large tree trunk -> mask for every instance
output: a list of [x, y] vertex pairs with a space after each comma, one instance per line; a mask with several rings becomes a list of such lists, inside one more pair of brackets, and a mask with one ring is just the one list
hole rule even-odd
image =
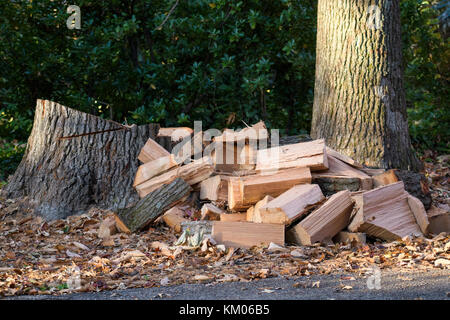
[[142, 147], [149, 137], [156, 138], [160, 125], [149, 125], [125, 127], [115, 122], [107, 120], [72, 109], [47, 100], [37, 100], [34, 124], [23, 159], [5, 189], [6, 196], [10, 198], [28, 197], [35, 206], [35, 212], [47, 219], [56, 219], [83, 212], [91, 206], [108, 209], [122, 208], [139, 199], [132, 185], [139, 164], [137, 157]]
[[409, 136], [403, 83], [401, 41], [399, 0], [319, 0], [318, 11], [317, 50], [314, 106], [311, 135], [314, 139], [325, 138], [328, 145], [360, 162], [372, 167], [395, 168], [414, 170], [420, 169], [420, 164], [412, 148]]

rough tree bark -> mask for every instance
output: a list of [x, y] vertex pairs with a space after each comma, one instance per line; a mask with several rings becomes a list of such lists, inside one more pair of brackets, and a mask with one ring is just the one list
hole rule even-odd
[[319, 0], [318, 9], [317, 49], [316, 62], [315, 93], [311, 135], [314, 139], [325, 138], [328, 145], [368, 166], [374, 167], [416, 170], [421, 166], [411, 146], [408, 128], [403, 80], [399, 0]]
[[35, 212], [48, 220], [64, 218], [70, 215], [84, 212], [92, 205], [100, 208], [116, 210], [140, 199], [132, 186], [134, 177], [139, 165], [137, 157], [142, 147], [149, 137], [156, 138], [160, 125], [149, 125], [125, 127], [117, 123], [72, 109], [47, 100], [37, 100], [33, 127], [23, 159], [4, 190], [5, 194], [8, 198], [28, 197], [34, 206]]

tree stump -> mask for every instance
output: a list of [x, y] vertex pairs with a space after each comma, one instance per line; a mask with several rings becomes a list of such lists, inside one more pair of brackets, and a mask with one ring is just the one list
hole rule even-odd
[[140, 199], [132, 186], [134, 177], [139, 165], [138, 154], [148, 138], [156, 138], [159, 128], [157, 124], [126, 126], [72, 109], [47, 100], [37, 100], [36, 110], [33, 127], [24, 156], [15, 173], [10, 177], [8, 185], [4, 189], [5, 196], [9, 198], [28, 197], [34, 206], [34, 212], [48, 220], [64, 218], [70, 215], [82, 213], [92, 206], [113, 210], [124, 207]]

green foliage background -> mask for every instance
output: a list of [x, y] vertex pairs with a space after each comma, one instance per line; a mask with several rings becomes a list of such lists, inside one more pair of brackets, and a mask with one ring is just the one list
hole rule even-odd
[[[270, 127], [285, 128], [283, 134], [309, 133], [313, 96], [315, 60], [316, 16], [316, 1], [295, 1], [285, 0], [265, 1], [249, 0], [245, 1], [205, 0], [178, 1], [120, 0], [73, 1], [81, 8], [81, 30], [69, 30], [66, 26], [68, 2], [61, 0], [0, 1], [0, 137], [9, 141], [0, 155], [0, 164], [6, 173], [12, 172], [1, 164], [6, 160], [19, 159], [23, 148], [16, 146], [26, 140], [31, 129], [36, 98], [50, 99], [68, 106], [121, 122], [134, 123], [160, 122], [162, 126], [192, 125], [194, 120], [202, 120], [205, 127], [223, 128], [228, 125], [242, 127], [242, 120], [249, 124], [263, 118]], [[422, 146], [448, 152], [449, 139], [448, 44], [440, 32], [437, 17], [440, 13], [432, 8], [430, 1], [401, 0], [405, 73], [412, 138]], [[15, 149], [20, 156], [11, 157]], [[168, 12], [175, 6], [173, 11], [167, 19]]]

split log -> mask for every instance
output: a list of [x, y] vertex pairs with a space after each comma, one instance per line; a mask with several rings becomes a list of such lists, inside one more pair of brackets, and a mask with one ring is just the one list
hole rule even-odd
[[232, 173], [237, 171], [252, 170], [255, 168], [256, 160], [256, 146], [252, 145], [253, 144], [238, 145], [232, 142], [230, 143], [226, 142], [222, 143], [218, 142], [214, 142], [215, 148], [212, 154], [212, 158], [215, 166], [215, 170], [219, 172]]
[[335, 158], [340, 160], [345, 163], [353, 167], [360, 169], [364, 168], [363, 167], [362, 165], [353, 159], [334, 150], [334, 149], [327, 147], [326, 148], [327, 155], [329, 155]]
[[159, 126], [155, 125], [133, 126], [129, 127], [72, 109], [47, 100], [37, 100], [35, 116], [32, 130], [24, 156], [14, 175], [10, 177], [9, 183], [2, 189], [6, 198], [30, 198], [35, 205], [34, 212], [47, 220], [62, 219], [70, 215], [83, 213], [92, 206], [104, 209], [116, 210], [125, 207], [139, 199], [132, 185], [139, 164], [137, 156], [147, 140], [155, 137]]
[[162, 146], [157, 142], [151, 138], [150, 137], [142, 148], [138, 156], [138, 158], [142, 163], [146, 163], [150, 161], [155, 160], [161, 157], [168, 156], [170, 155], [169, 151], [168, 151]]
[[165, 184], [148, 194], [131, 207], [118, 210], [116, 217], [132, 232], [135, 232], [144, 228], [155, 220], [167, 210], [187, 197], [192, 189], [182, 178], [177, 178], [170, 183]]
[[222, 213], [221, 215], [220, 213], [219, 220], [222, 221], [233, 222], [242, 221], [246, 221], [246, 213], [230, 213], [232, 214], [226, 213]]
[[157, 142], [163, 146], [167, 151], [174, 153], [176, 159], [178, 163], [181, 163], [185, 160], [178, 157], [181, 155], [180, 148], [182, 147], [178, 147], [178, 152], [174, 152], [176, 146], [190, 141], [193, 131], [191, 128], [185, 127], [174, 127], [170, 128], [160, 128], [158, 134], [157, 138]]
[[420, 228], [420, 229], [424, 235], [428, 234], [429, 223], [427, 215], [425, 208], [423, 204], [420, 200], [415, 197], [411, 195], [408, 195], [408, 203], [411, 210], [416, 220], [416, 221]]
[[[372, 187], [372, 178], [363, 172], [330, 155], [327, 155], [329, 168], [324, 171], [312, 172], [313, 181], [315, 182], [319, 181], [324, 178], [329, 179], [330, 182], [334, 182], [333, 187], [338, 190], [332, 190], [335, 192], [344, 190], [338, 188], [343, 188], [350, 191], [357, 191], [351, 186], [355, 178], [359, 179], [359, 189], [364, 190], [370, 190]], [[351, 183], [350, 185], [347, 183]]]
[[261, 215], [260, 212], [260, 208], [262, 207], [274, 199], [272, 196], [268, 195], [261, 200], [256, 203], [255, 206], [251, 207], [247, 210], [246, 216], [246, 220], [250, 222], [258, 223], [262, 223]]
[[245, 210], [260, 200], [266, 195], [269, 195], [275, 197], [296, 185], [307, 183], [311, 183], [311, 175], [308, 168], [294, 168], [279, 171], [269, 175], [261, 174], [242, 177], [231, 177], [228, 183], [228, 205], [231, 210], [240, 211]]
[[247, 222], [229, 222], [217, 221], [213, 223], [212, 238], [217, 242], [229, 247], [235, 247], [248, 248], [253, 246], [268, 245], [272, 242], [280, 246], [284, 246], [284, 239], [285, 231], [283, 225], [271, 224], [259, 224]]
[[175, 168], [169, 171], [144, 182], [135, 187], [141, 199], [151, 192], [157, 189], [162, 185], [170, 182], [178, 177], [180, 177], [184, 180], [190, 185], [196, 184], [207, 178], [215, 171], [210, 158], [206, 157], [201, 159], [200, 159], [183, 166]]
[[135, 187], [140, 184], [158, 175], [167, 171], [177, 165], [177, 163], [174, 158], [174, 156], [170, 154], [171, 155], [161, 157], [154, 160], [148, 162], [140, 166], [137, 171], [133, 185]]
[[354, 196], [358, 210], [348, 228], [351, 232], [363, 232], [368, 235], [389, 241], [398, 240], [406, 236], [411, 235], [421, 236], [422, 233], [408, 204], [407, 198], [408, 196], [404, 189], [404, 182], [399, 182], [391, 184]]
[[297, 244], [302, 245], [311, 245], [316, 242], [320, 242], [326, 239], [330, 239], [348, 226], [351, 212], [353, 207], [353, 203], [350, 197], [350, 192], [346, 190], [337, 193], [332, 196], [319, 208], [313, 212], [288, 231]]
[[392, 169], [383, 173], [372, 176], [375, 188], [376, 187], [393, 183], [400, 181], [404, 182], [404, 187], [407, 192], [421, 201], [426, 209], [429, 209], [431, 205], [431, 195], [429, 191], [428, 184], [427, 180], [423, 174], [409, 171], [405, 170]]
[[257, 151], [256, 168], [257, 171], [270, 171], [289, 168], [302, 167], [309, 167], [312, 171], [328, 169], [328, 161], [326, 151], [325, 143], [323, 139], [313, 141], [295, 144], [280, 146], [259, 150]]
[[228, 201], [228, 181], [230, 178], [229, 176], [217, 175], [209, 178], [205, 180], [200, 183], [200, 199], [204, 200], [217, 201]]
[[203, 205], [201, 209], [201, 220], [220, 220], [220, 215], [225, 213], [225, 211], [210, 203], [207, 203]]
[[308, 184], [306, 185], [298, 185], [293, 187], [268, 203], [259, 209], [262, 223], [267, 223], [284, 224], [289, 225], [305, 214], [310, 206], [321, 202], [324, 198], [319, 186], [314, 184]]
[[360, 170], [367, 174], [368, 175], [372, 177], [376, 175], [378, 175], [383, 173], [387, 170], [380, 168], [361, 168]]
[[188, 221], [184, 216], [184, 211], [177, 206], [176, 206], [166, 211], [162, 217], [162, 220], [171, 228], [177, 233], [181, 232], [181, 224], [186, 221]]
[[249, 144], [254, 143], [261, 139], [267, 139], [268, 135], [267, 129], [265, 124], [262, 120], [257, 123], [249, 127], [244, 128], [238, 131], [236, 131], [229, 129], [225, 129], [221, 135], [214, 138], [214, 142], [231, 143], [245, 144]]

